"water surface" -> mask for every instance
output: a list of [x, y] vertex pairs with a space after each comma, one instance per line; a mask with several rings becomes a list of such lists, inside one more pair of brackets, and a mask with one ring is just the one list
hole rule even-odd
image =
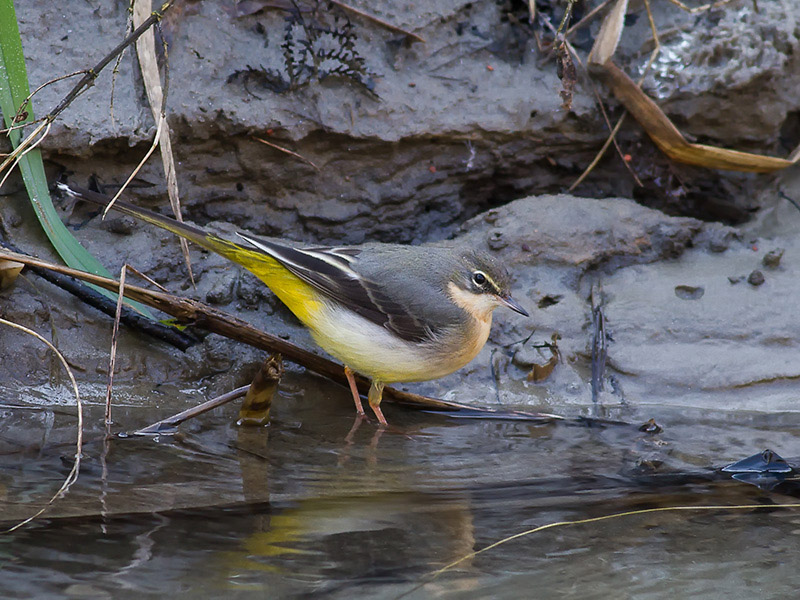
[[[533, 424], [513, 421], [464, 420], [387, 406], [391, 429], [383, 432], [367, 421], [353, 432], [354, 417], [347, 392], [321, 379], [290, 373], [282, 384], [269, 428], [236, 427], [237, 405], [230, 405], [182, 425], [177, 437], [105, 439], [99, 391], [89, 397], [83, 465], [78, 483], [43, 516], [21, 530], [0, 537], [0, 590], [4, 598], [295, 598], [313, 596], [336, 598], [523, 598], [788, 598], [800, 587], [800, 510], [768, 508], [772, 504], [796, 501], [797, 487], [791, 479], [768, 491], [739, 481], [714, 469], [770, 447], [791, 461], [800, 454], [799, 415], [619, 408], [602, 415], [634, 425]], [[9, 525], [29, 515], [56, 490], [69, 470], [74, 452], [74, 407], [63, 389], [6, 391], [0, 403], [0, 496], [3, 523]], [[113, 431], [132, 431], [204, 399], [200, 394], [165, 388], [157, 389], [120, 389]], [[430, 573], [500, 539], [543, 524], [660, 506], [762, 504], [765, 508], [745, 511], [663, 512], [557, 528], [526, 536], [464, 561], [434, 578]], [[665, 429], [656, 435], [640, 432], [637, 426], [652, 417]]]

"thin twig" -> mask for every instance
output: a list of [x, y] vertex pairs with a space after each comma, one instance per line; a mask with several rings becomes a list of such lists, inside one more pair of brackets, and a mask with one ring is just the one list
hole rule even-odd
[[254, 139], [262, 143], [278, 150], [294, 157], [308, 164], [313, 167], [318, 171], [322, 170], [314, 163], [310, 160], [297, 153], [280, 146], [276, 144], [255, 136], [254, 135]]
[[792, 204], [799, 212], [800, 210], [800, 203], [799, 203], [784, 192], [782, 190], [778, 190], [778, 193], [780, 197], [786, 200]]
[[83, 408], [76, 380], [65, 358], [53, 344], [45, 338], [31, 329], [4, 319], [0, 317], [0, 323], [22, 331], [34, 337], [44, 343], [56, 354], [68, 375], [76, 398], [77, 412], [77, 435], [75, 459], [73, 466], [60, 488], [50, 499], [47, 504], [33, 515], [1, 533], [10, 533], [24, 526], [45, 512], [57, 499], [66, 494], [71, 486], [77, 479], [79, 475], [83, 440]]
[[[87, 73], [87, 70], [80, 70], [72, 73], [60, 76], [43, 83], [27, 96], [18, 109], [16, 114], [12, 122], [16, 123], [21, 120], [24, 120], [25, 117], [21, 117], [26, 108], [29, 104], [34, 95], [46, 87], [50, 85], [77, 75]], [[47, 116], [46, 116], [34, 121], [30, 121], [14, 126], [4, 130], [0, 130], [0, 133], [7, 133], [14, 129], [24, 127], [42, 120], [46, 120]]]
[[595, 408], [599, 398], [599, 394], [603, 389], [603, 385], [608, 352], [608, 341], [605, 317], [603, 310], [602, 292], [593, 284], [591, 294], [592, 343], [591, 350], [591, 380], [592, 398]]
[[579, 185], [580, 185], [596, 166], [603, 157], [609, 146], [615, 141], [615, 137], [624, 122], [625, 116], [628, 114], [624, 112], [612, 130], [601, 148], [596, 154], [594, 158], [573, 184], [567, 190], [571, 192]]
[[331, 0], [331, 3], [343, 9], [351, 12], [364, 18], [380, 25], [390, 30], [401, 33], [417, 41], [425, 43], [425, 39], [414, 33], [387, 22], [373, 15], [344, 3], [338, 0]]
[[105, 402], [105, 425], [110, 426], [112, 422], [111, 411], [111, 401], [113, 382], [113, 378], [115, 370], [117, 343], [119, 329], [120, 317], [123, 304], [126, 275], [127, 270], [125, 265], [123, 265], [120, 272], [119, 287], [118, 297], [112, 332], [106, 395]]
[[691, 14], [695, 14], [708, 11], [717, 8], [721, 7], [731, 2], [733, 0], [721, 0], [692, 8], [688, 6], [679, 0], [667, 0], [671, 3], [685, 11]]
[[149, 283], [160, 290], [164, 292], [169, 292], [166, 288], [154, 280], [131, 265], [126, 264], [127, 270], [131, 271], [135, 275], [139, 277], [143, 280]]
[[168, 433], [173, 433], [176, 427], [187, 420], [198, 416], [246, 395], [250, 387], [249, 383], [248, 385], [240, 387], [193, 407], [167, 418], [135, 431], [133, 435], [158, 435]]
[[102, 70], [118, 55], [126, 48], [133, 43], [146, 31], [154, 24], [162, 19], [165, 12], [171, 8], [175, 0], [166, 0], [158, 10], [153, 11], [147, 19], [128, 36], [113, 49], [92, 68], [88, 70], [86, 74], [57, 106], [56, 108], [47, 115], [51, 122], [64, 110], [68, 107], [75, 98], [92, 84]]
[[421, 582], [405, 592], [395, 597], [395, 600], [399, 600], [420, 589], [427, 583], [458, 565], [479, 555], [512, 541], [543, 531], [555, 528], [600, 522], [620, 518], [666, 512], [755, 510], [785, 508], [800, 508], [800, 503], [784, 503], [782, 504], [708, 505], [696, 506], [668, 506], [634, 510], [582, 519], [553, 522], [543, 525], [506, 537], [483, 548], [467, 554], [437, 570], [430, 573]]
[[555, 32], [556, 40], [557, 40], [562, 31], [567, 25], [571, 18], [574, 6], [578, 0], [566, 0], [567, 5], [561, 20], [557, 29]]
[[[83, 302], [112, 317], [115, 313], [115, 302], [72, 277], [52, 270], [44, 266], [39, 267], [29, 264], [29, 268], [40, 277], [68, 292]], [[173, 327], [163, 325], [143, 316], [129, 307], [124, 306], [121, 319], [123, 323], [137, 331], [141, 332], [163, 341], [181, 350], [185, 350], [195, 344], [197, 340]], [[0, 238], [0, 246], [6, 248], [20, 256], [27, 256], [12, 244]]]
[[577, 30], [585, 25], [590, 21], [606, 7], [612, 0], [604, 0], [601, 4], [596, 7], [576, 23], [569, 28], [566, 33], [567, 38]]
[[125, 190], [130, 183], [136, 176], [149, 158], [158, 146], [163, 126], [165, 121], [159, 118], [155, 136], [149, 149], [139, 163], [103, 210], [103, 218], [104, 220], [116, 201]]
[[[11, 166], [7, 169], [5, 174], [0, 182], [0, 188], [2, 188], [10, 174], [11, 174], [25, 154], [34, 149], [48, 134], [52, 123], [45, 120], [39, 123], [39, 125], [10, 153], [6, 157], [0, 165], [0, 174], [11, 162]], [[40, 137], [35, 137], [44, 130]]]

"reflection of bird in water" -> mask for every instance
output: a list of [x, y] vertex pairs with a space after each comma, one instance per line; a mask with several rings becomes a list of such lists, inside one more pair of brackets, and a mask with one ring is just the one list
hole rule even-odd
[[275, 510], [251, 518], [250, 524], [255, 530], [244, 537], [238, 550], [224, 553], [227, 579], [246, 579], [247, 572], [264, 571], [301, 574], [305, 578], [368, 577], [395, 571], [428, 570], [440, 562], [444, 564], [463, 557], [474, 550], [474, 530], [472, 513], [467, 498], [441, 499], [418, 493], [400, 493], [384, 492], [365, 495], [351, 495], [311, 498], [298, 501], [288, 508]]
[[[358, 414], [364, 413], [353, 373], [358, 372], [372, 379], [368, 401], [380, 423], [386, 424], [380, 405], [384, 384], [389, 383], [435, 379], [456, 371], [472, 360], [483, 347], [488, 337], [494, 309], [503, 305], [527, 317], [527, 312], [510, 296], [510, 277], [503, 264], [482, 253], [448, 246], [409, 246], [389, 244], [365, 244], [360, 246], [299, 248], [281, 241], [238, 233], [248, 245], [231, 242], [204, 230], [118, 200], [114, 208], [169, 231], [211, 250], [248, 269], [264, 282], [310, 331], [316, 342], [326, 351], [343, 362]], [[61, 189], [73, 196], [105, 205], [105, 197], [87, 190], [76, 191], [62, 184]]]
[[[403, 453], [410, 439], [406, 436], [382, 430], [381, 451], [371, 444], [350, 446], [340, 440], [349, 423], [331, 406], [320, 411], [319, 419], [296, 430], [286, 430], [275, 424], [271, 429], [239, 427], [235, 445], [241, 470], [244, 497], [257, 514], [248, 515], [237, 550], [222, 554], [226, 580], [247, 581], [248, 572], [274, 572], [282, 574], [293, 573], [305, 579], [353, 578], [419, 567], [423, 570], [460, 558], [474, 550], [474, 526], [468, 493], [453, 492], [444, 497], [414, 490], [420, 482], [432, 479], [411, 465], [394, 463], [390, 459], [395, 452]], [[316, 392], [325, 393], [325, 387], [316, 389], [311, 381], [311, 395], [298, 396], [291, 405], [306, 411], [319, 404]], [[343, 453], [352, 453], [346, 469], [332, 459]], [[384, 460], [379, 469], [375, 467], [378, 452]], [[314, 448], [306, 448], [311, 440], [318, 442]], [[295, 482], [289, 485], [285, 479], [291, 475]], [[279, 490], [269, 489], [272, 480]]]

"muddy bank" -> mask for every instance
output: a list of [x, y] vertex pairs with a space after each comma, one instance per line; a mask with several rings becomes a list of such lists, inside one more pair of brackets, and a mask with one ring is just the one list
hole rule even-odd
[[[455, 242], [483, 248], [503, 259], [514, 273], [516, 294], [532, 314], [531, 320], [499, 310], [489, 343], [476, 360], [466, 368], [442, 380], [402, 387], [463, 402], [535, 406], [550, 410], [567, 405], [590, 406], [591, 286], [599, 286], [608, 324], [609, 367], [602, 398], [603, 404], [651, 403], [791, 410], [794, 402], [790, 382], [800, 374], [800, 363], [792, 359], [796, 336], [787, 322], [798, 285], [798, 246], [789, 239], [755, 239], [734, 228], [667, 216], [624, 199], [591, 200], [562, 195], [526, 198], [489, 212], [466, 223]], [[252, 276], [203, 251], [192, 250], [198, 290], [188, 289], [175, 242], [166, 234], [135, 223], [127, 235], [107, 231], [95, 217], [79, 233], [94, 251], [116, 247], [124, 259], [164, 280], [173, 279], [173, 288], [238, 314], [260, 327], [313, 347], [308, 335], [287, 311]], [[212, 335], [185, 353], [125, 331], [119, 361], [118, 382], [146, 379], [158, 383], [186, 381], [215, 392], [246, 383], [264, 354]], [[39, 331], [55, 325], [60, 345], [85, 382], [104, 378], [110, 321], [67, 298], [48, 284], [37, 283], [38, 293], [20, 285], [3, 295], [26, 315], [22, 323]], [[5, 342], [28, 350], [12, 367], [4, 364], [6, 378], [18, 378], [22, 366], [26, 381], [43, 383], [49, 376], [45, 353], [20, 336], [3, 332]], [[562, 359], [549, 379], [536, 385], [526, 380], [532, 363], [544, 363], [550, 355], [534, 347], [548, 340], [558, 332]], [[777, 267], [762, 266], [763, 256], [780, 245], [785, 251]], [[756, 286], [746, 278], [759, 268], [766, 282]], [[232, 234], [230, 225], [219, 228]]]
[[[239, 15], [224, 3], [182, 3], [167, 14], [163, 30], [170, 45], [168, 111], [184, 205], [189, 217], [199, 222], [226, 220], [260, 233], [319, 241], [421, 241], [446, 238], [465, 220], [489, 208], [524, 196], [562, 191], [576, 179], [606, 136], [607, 126], [595, 103], [592, 84], [581, 72], [570, 110], [562, 108], [556, 65], [546, 49], [537, 49], [524, 4], [489, 1], [418, 5], [374, 2], [360, 7], [425, 39], [422, 43], [350, 14], [353, 53], [363, 62], [333, 61], [327, 69], [342, 68], [344, 76], [290, 78], [289, 70], [303, 61], [286, 50], [287, 13], [247, 2]], [[670, 25], [662, 34], [662, 51], [645, 85], [688, 136], [741, 149], [786, 154], [795, 140], [799, 92], [797, 6], [786, 2], [767, 3], [755, 13], [750, 1], [738, 0], [717, 11], [692, 16], [666, 4], [654, 6], [656, 23]], [[146, 150], [155, 128], [141, 89], [139, 69], [128, 51], [114, 80], [109, 71], [58, 120], [43, 146], [54, 174], [65, 171], [82, 184], [92, 175], [111, 188], [124, 180]], [[670, 212], [740, 222], [747, 219], [753, 187], [751, 179], [720, 173], [685, 171], [650, 153], [638, 126], [630, 123], [620, 134], [623, 151], [630, 153], [648, 192], [642, 194], [612, 152], [578, 194], [595, 197], [626, 196]], [[127, 14], [124, 5], [73, 6], [68, 14], [52, 3], [33, 1], [17, 7], [33, 86], [88, 66], [115, 45], [124, 33]], [[632, 5], [618, 58], [634, 77], [644, 65], [653, 43], [643, 8]], [[160, 163], [151, 160], [131, 194], [143, 202], [161, 203], [164, 192]], [[39, 114], [55, 105], [71, 84], [64, 82], [45, 88], [35, 97]], [[598, 19], [572, 39], [580, 56], [585, 57], [600, 23]], [[319, 170], [256, 141], [257, 136], [281, 144], [311, 160]], [[319, 38], [311, 46], [335, 51], [337, 41]], [[294, 27], [291, 42], [296, 46], [305, 39]], [[335, 26], [329, 14], [320, 15], [320, 25]]]
[[[800, 216], [775, 190], [800, 197], [800, 185], [792, 172], [773, 178], [703, 172], [695, 181], [651, 151], [636, 124], [621, 134], [622, 149], [634, 152], [634, 168], [646, 168], [645, 188], [636, 188], [617, 158], [608, 157], [579, 192], [599, 199], [558, 195], [583, 169], [607, 134], [586, 80], [579, 80], [571, 111], [562, 110], [556, 71], [527, 34], [515, 4], [464, 3], [426, 8], [371, 3], [368, 10], [425, 38], [424, 44], [354, 17], [355, 49], [364, 60], [363, 71], [352, 76], [308, 81], [288, 91], [275, 88], [287, 83], [284, 13], [263, 11], [237, 17], [215, 3], [186, 3], [172, 12], [163, 27], [170, 44], [169, 114], [186, 217], [232, 236], [235, 227], [312, 242], [400, 241], [422, 243], [451, 238], [488, 249], [508, 262], [532, 320], [499, 311], [489, 345], [471, 365], [446, 379], [407, 388], [464, 402], [501, 402], [555, 410], [565, 405], [589, 406], [590, 289], [602, 289], [609, 330], [609, 371], [603, 403], [661, 403], [791, 410], [791, 380], [799, 375], [790, 325], [797, 253], [793, 235]], [[690, 136], [743, 149], [782, 154], [795, 140], [800, 82], [797, 6], [768, 3], [756, 14], [745, 1], [695, 18], [666, 5], [656, 7], [656, 19], [674, 24], [646, 87]], [[311, 347], [310, 337], [256, 279], [218, 257], [193, 249], [197, 289], [190, 286], [174, 239], [118, 216], [102, 224], [85, 207], [65, 208], [64, 217], [79, 238], [114, 271], [127, 261], [171, 288], [241, 315], [255, 325]], [[43, 146], [52, 177], [65, 173], [80, 185], [94, 175], [111, 189], [125, 178], [147, 148], [154, 128], [130, 54], [121, 62], [110, 119], [111, 75], [106, 73], [57, 123]], [[67, 16], [48, 2], [17, 7], [33, 85], [97, 59], [124, 34], [125, 7], [76, 5]], [[263, 353], [211, 336], [185, 353], [126, 331], [118, 361], [118, 381], [192, 382], [212, 394], [247, 382]], [[110, 320], [35, 277], [0, 294], [4, 315], [41, 332], [52, 331], [83, 382], [105, 378]], [[16, 360], [0, 363], [0, 381], [46, 383], [55, 369], [46, 352], [21, 334], [2, 330], [0, 343]], [[17, 196], [0, 205], [0, 213], [19, 246], [46, 256], [48, 247], [23, 200]], [[649, 43], [646, 18], [633, 8], [621, 47], [631, 74], [645, 62]], [[165, 205], [160, 164], [154, 160], [143, 171], [129, 198], [150, 207]], [[544, 384], [526, 382], [531, 364], [549, 358], [533, 346], [561, 334], [562, 361]], [[37, 97], [38, 113], [56, 104], [66, 88], [61, 84], [45, 88]], [[320, 170], [257, 142], [255, 135], [288, 147], [317, 164]], [[760, 52], [729, 51], [755, 30], [763, 42]], [[759, 268], [764, 252], [781, 247], [786, 253], [776, 269]], [[755, 268], [764, 272], [763, 286], [746, 281]], [[619, 196], [628, 196], [672, 214], [704, 217], [670, 216]], [[713, 218], [741, 224], [736, 228], [708, 221]]]

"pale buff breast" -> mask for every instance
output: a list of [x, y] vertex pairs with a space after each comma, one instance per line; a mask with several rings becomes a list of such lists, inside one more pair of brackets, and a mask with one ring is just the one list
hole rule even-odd
[[400, 339], [384, 328], [348, 310], [328, 304], [309, 325], [314, 339], [324, 350], [358, 373], [387, 383], [428, 380], [443, 377], [465, 366], [480, 352], [488, 338], [491, 325], [491, 311], [482, 319], [469, 319], [469, 324], [462, 329], [445, 331], [434, 340], [420, 345]]

